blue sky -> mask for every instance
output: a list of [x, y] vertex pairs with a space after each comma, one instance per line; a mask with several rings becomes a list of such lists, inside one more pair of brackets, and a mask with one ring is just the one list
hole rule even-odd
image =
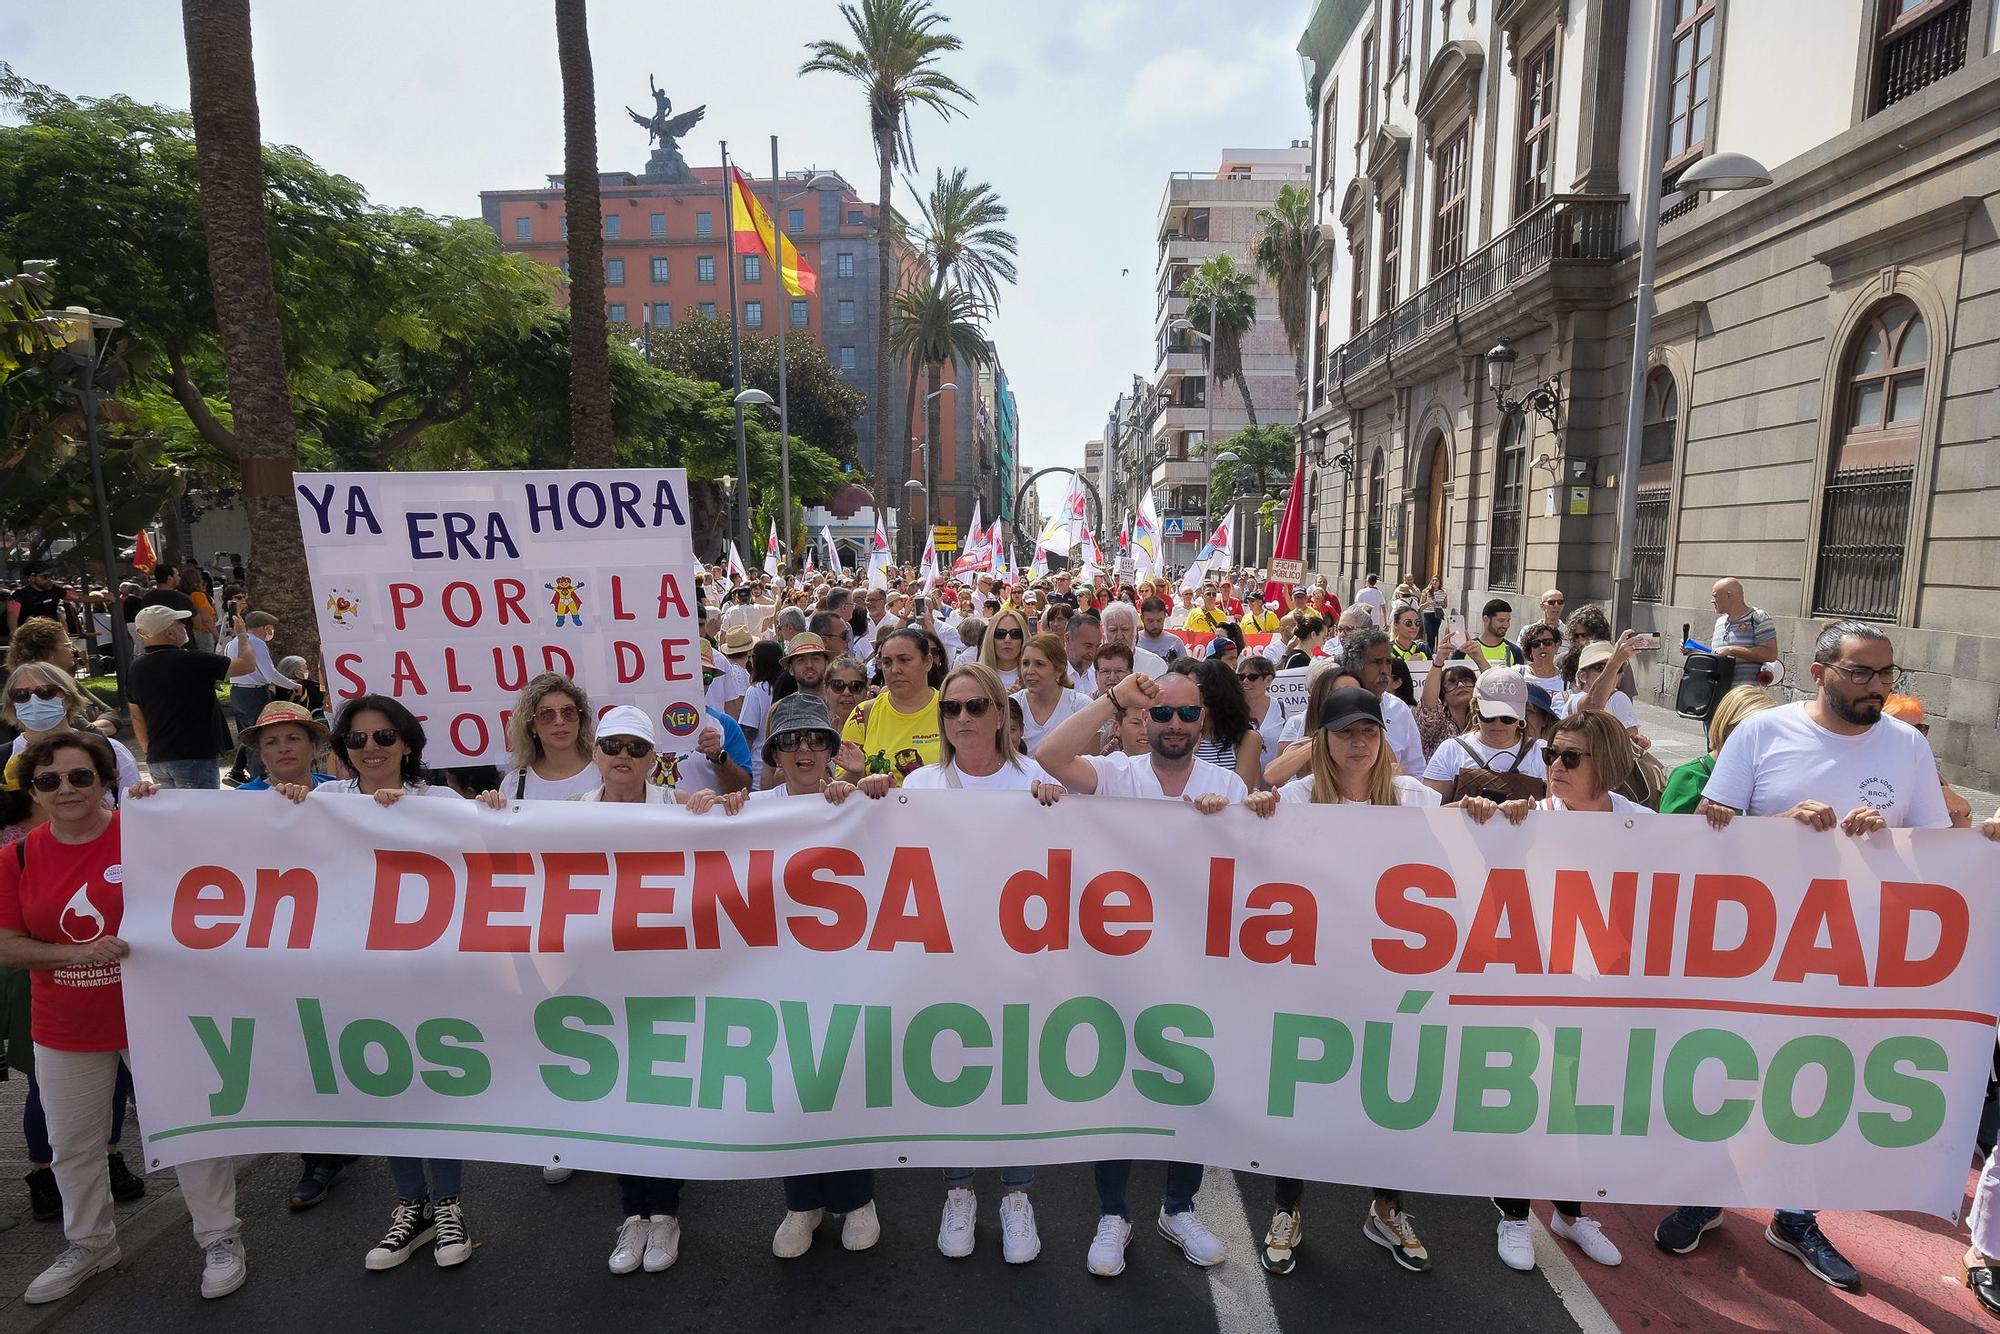
[[[992, 330], [1021, 408], [1024, 461], [1075, 465], [1133, 371], [1150, 373], [1155, 217], [1168, 172], [1212, 169], [1222, 148], [1280, 146], [1311, 131], [1294, 44], [1311, 10], [1306, 0], [938, 0], [965, 47], [946, 66], [980, 100], [967, 117], [946, 122], [925, 111], [915, 120], [921, 177], [961, 164], [999, 190], [1021, 243], [1021, 285], [1005, 294]], [[254, 0], [256, 54], [265, 138], [298, 145], [324, 165], [360, 181], [375, 201], [476, 217], [480, 189], [536, 185], [561, 166], [560, 96], [551, 6], [541, 0]], [[862, 102], [843, 80], [795, 74], [808, 38], [845, 35], [831, 0], [719, 0], [701, 4], [591, 0], [601, 166], [638, 170], [646, 155], [645, 138], [622, 108], [647, 106], [647, 74], [656, 74], [680, 111], [706, 103], [706, 120], [682, 145], [691, 163], [715, 162], [719, 138], [768, 171], [768, 135], [780, 134], [784, 167], [836, 169], [872, 199], [875, 169]], [[24, 76], [74, 95], [122, 94], [184, 107], [187, 83], [178, 5], [168, 0], [101, 0], [0, 14], [0, 52]]]

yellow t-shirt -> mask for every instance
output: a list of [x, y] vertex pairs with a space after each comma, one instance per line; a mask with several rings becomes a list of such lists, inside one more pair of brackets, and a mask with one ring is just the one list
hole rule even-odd
[[1267, 610], [1247, 610], [1239, 625], [1246, 632], [1275, 633], [1280, 629], [1279, 616]]
[[[906, 776], [922, 766], [938, 763], [940, 742], [938, 692], [931, 689], [926, 703], [917, 712], [906, 714], [895, 709], [887, 692], [857, 708], [843, 727], [842, 741], [857, 743], [868, 760], [868, 772], [890, 773], [899, 787]], [[860, 716], [865, 706], [865, 722]]]
[[1226, 611], [1219, 606], [1212, 615], [1199, 606], [1190, 613], [1183, 627], [1189, 633], [1201, 635], [1215, 635], [1221, 626], [1230, 623]]

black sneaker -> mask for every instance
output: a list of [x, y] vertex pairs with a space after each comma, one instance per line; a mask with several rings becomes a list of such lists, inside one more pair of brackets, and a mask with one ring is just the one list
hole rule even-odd
[[133, 1174], [127, 1166], [122, 1153], [112, 1152], [107, 1155], [110, 1189], [114, 1200], [121, 1203], [137, 1200], [146, 1194], [146, 1184], [142, 1177]]
[[1858, 1272], [1822, 1233], [1811, 1216], [1787, 1218], [1779, 1214], [1767, 1228], [1765, 1235], [1771, 1245], [1799, 1259], [1809, 1272], [1830, 1285], [1852, 1292], [1859, 1292], [1863, 1286]]
[[430, 1199], [424, 1198], [416, 1200], [399, 1199], [393, 1211], [390, 1227], [382, 1239], [365, 1257], [365, 1267], [372, 1271], [387, 1270], [401, 1265], [418, 1249], [432, 1240], [436, 1234], [437, 1224]]
[[60, 1218], [62, 1211], [62, 1198], [52, 1168], [42, 1167], [31, 1170], [24, 1178], [29, 1191], [32, 1216], [39, 1221], [48, 1221]]
[[1685, 1255], [1693, 1252], [1697, 1247], [1703, 1234], [1721, 1225], [1723, 1216], [1719, 1208], [1696, 1206], [1680, 1206], [1659, 1223], [1655, 1232], [1655, 1243], [1662, 1249], [1671, 1253]]
[[351, 1159], [343, 1156], [314, 1154], [302, 1156], [302, 1175], [292, 1189], [288, 1199], [288, 1207], [294, 1211], [308, 1208], [319, 1203], [325, 1199], [334, 1183]]

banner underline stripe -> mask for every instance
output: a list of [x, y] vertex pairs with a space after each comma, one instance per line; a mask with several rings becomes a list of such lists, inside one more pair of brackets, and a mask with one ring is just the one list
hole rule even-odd
[[558, 1138], [649, 1147], [728, 1153], [796, 1151], [858, 1145], [906, 1143], [1032, 1141], [1127, 1134], [1172, 1137], [1178, 1132], [1168, 1127], [1112, 1126], [1011, 1133], [932, 1133], [867, 1135], [780, 1143], [724, 1143], [649, 1137], [543, 1127], [434, 1122], [289, 1119], [232, 1119], [185, 1126], [144, 1134], [149, 1142], [220, 1130], [287, 1128], [438, 1131]]
[[1510, 996], [1454, 994], [1447, 999], [1450, 1005], [1508, 1007], [1554, 1006], [1559, 1007], [1719, 1011], [1786, 1016], [1862, 1019], [1907, 1019], [1972, 1023], [1987, 1027], [1996, 1026], [1996, 1015], [1976, 1011], [1945, 1009], [1842, 1007], [1694, 998], [1635, 998], [1588, 996]]

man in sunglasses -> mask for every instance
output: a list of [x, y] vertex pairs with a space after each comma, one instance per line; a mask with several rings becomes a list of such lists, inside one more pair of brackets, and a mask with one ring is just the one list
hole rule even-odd
[[[1877, 625], [1844, 619], [1828, 625], [1817, 639], [1810, 674], [1818, 689], [1815, 698], [1766, 709], [1744, 718], [1730, 735], [1705, 786], [1697, 811], [1721, 829], [1737, 814], [1791, 818], [1817, 831], [1859, 836], [1885, 828], [1949, 828], [1950, 822], [1935, 761], [1925, 738], [1911, 726], [1883, 713], [1899, 677], [1891, 640]], [[1814, 1211], [1778, 1210], [1764, 1236], [1771, 1245], [1798, 1258], [1816, 1278], [1851, 1292], [1861, 1289], [1860, 1275], [1818, 1228]], [[1655, 1243], [1674, 1254], [1688, 1254], [1698, 1246], [1703, 1233], [1721, 1224], [1720, 1209], [1683, 1205], [1657, 1225]]]
[[[1193, 677], [1174, 673], [1158, 680], [1136, 672], [1120, 680], [1107, 695], [1094, 699], [1045, 735], [1034, 757], [1049, 777], [1075, 793], [1186, 801], [1207, 815], [1244, 801], [1248, 789], [1236, 773], [1197, 757], [1205, 712], [1199, 687]], [[1200, 1164], [1170, 1163], [1156, 1229], [1193, 1263], [1206, 1268], [1224, 1262], [1226, 1249], [1197, 1213], [1193, 1199], [1204, 1174]], [[1100, 1162], [1094, 1168], [1102, 1212], [1086, 1259], [1090, 1273], [1106, 1277], [1122, 1273], [1132, 1229], [1126, 1195], [1132, 1164], [1129, 1160]], [[1121, 710], [1145, 711], [1148, 754], [1098, 755], [1099, 735]]]
[[248, 634], [241, 617], [231, 617], [234, 656], [189, 650], [189, 624], [194, 612], [157, 604], [141, 608], [133, 623], [144, 650], [130, 672], [130, 713], [136, 737], [146, 756], [151, 780], [163, 788], [221, 788], [219, 755], [231, 742], [216, 691], [217, 683], [230, 676], [247, 676], [258, 669], [254, 649], [260, 642]]
[[1559, 588], [1552, 588], [1544, 592], [1539, 601], [1541, 620], [1528, 627], [1521, 636], [1525, 653], [1525, 640], [1531, 635], [1543, 630], [1552, 631], [1557, 635], [1559, 650], [1567, 647], [1567, 632], [1564, 622], [1566, 595]]

